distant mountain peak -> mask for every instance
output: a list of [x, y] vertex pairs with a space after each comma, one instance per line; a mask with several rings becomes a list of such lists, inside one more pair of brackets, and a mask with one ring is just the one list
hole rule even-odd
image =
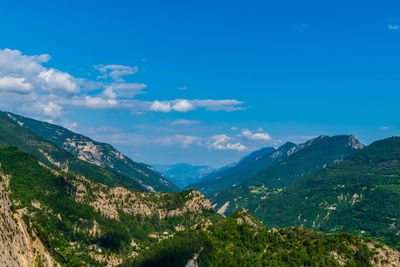
[[350, 135], [349, 138], [347, 145], [352, 148], [357, 149], [363, 149], [364, 147], [364, 146], [354, 135]]

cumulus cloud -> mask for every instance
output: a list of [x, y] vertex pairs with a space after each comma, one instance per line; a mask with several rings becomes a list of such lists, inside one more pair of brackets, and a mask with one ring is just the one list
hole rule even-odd
[[[247, 129], [243, 129], [241, 135], [245, 138], [249, 140], [258, 141], [269, 141], [272, 139], [270, 135], [268, 133], [264, 133], [260, 132], [253, 133], [249, 130]], [[262, 128], [258, 130], [261, 130], [262, 132]]]
[[78, 93], [79, 89], [72, 76], [67, 73], [62, 72], [54, 69], [51, 69], [40, 72], [37, 77], [42, 80], [39, 82], [42, 83], [42, 88], [51, 92], [53, 92], [57, 90], [63, 91], [69, 93]]
[[48, 62], [51, 57], [47, 54], [37, 55], [31, 56], [23, 55], [20, 51], [16, 50], [7, 49], [1, 50], [0, 48], [0, 72], [2, 76], [17, 76], [24, 77], [31, 76], [29, 77], [35, 76], [42, 71], [46, 69], [42, 64]]
[[[236, 100], [217, 100], [209, 99], [205, 100], [197, 99], [193, 100], [187, 99], [159, 100], [155, 101], [134, 99], [136, 95], [144, 93], [143, 91], [147, 86], [142, 83], [125, 83], [123, 77], [137, 72], [137, 68], [120, 65], [95, 65], [101, 75], [99, 78], [109, 78], [113, 81], [98, 81], [74, 77], [68, 73], [57, 69], [44, 66], [52, 58], [47, 54], [35, 55], [31, 56], [22, 54], [19, 50], [0, 49], [0, 109], [7, 110], [45, 120], [56, 120], [75, 108], [90, 109], [113, 109], [126, 110], [134, 114], [141, 114], [145, 112], [187, 112], [201, 108], [211, 111], [231, 111], [244, 109], [244, 103]], [[21, 94], [25, 95], [21, 99]]]
[[180, 112], [186, 112], [195, 109], [194, 105], [192, 104], [187, 100], [180, 100], [172, 106], [173, 110]]
[[[114, 99], [106, 99], [99, 97], [85, 96], [81, 101], [80, 107], [81, 106], [85, 106], [89, 108], [96, 109], [102, 109], [115, 107], [118, 103], [118, 101]], [[79, 101], [76, 101], [76, 103], [79, 103]], [[71, 102], [74, 103], [75, 101]]]
[[9, 87], [16, 89], [17, 87], [20, 93], [21, 89], [25, 91], [29, 91], [33, 89], [49, 91], [54, 94], [58, 94], [66, 92], [69, 93], [79, 93], [79, 87], [73, 77], [67, 73], [58, 70], [45, 68], [42, 64], [48, 62], [51, 57], [47, 54], [31, 56], [22, 55], [21, 51], [15, 50], [5, 49], [0, 51], [0, 76], [2, 79], [3, 83], [8, 83]]
[[43, 109], [43, 111], [46, 115], [50, 117], [55, 118], [59, 117], [62, 113], [62, 107], [52, 102], [50, 102], [46, 105], [42, 105]]
[[4, 77], [0, 77], [0, 90], [9, 91], [24, 94], [31, 92], [33, 88], [32, 84], [28, 83], [25, 78], [19, 78], [6, 76]]
[[169, 102], [165, 102], [155, 101], [151, 104], [150, 109], [150, 110], [158, 112], [162, 112], [166, 113], [171, 111], [171, 106]]
[[247, 147], [238, 142], [236, 143], [230, 144], [226, 144], [226, 148], [223, 149], [234, 150], [239, 151], [243, 151], [247, 149]]
[[208, 145], [209, 149], [224, 150], [231, 150], [242, 151], [246, 150], [247, 147], [239, 142], [237, 142], [233, 143], [229, 142], [232, 138], [224, 134], [219, 134], [221, 135], [215, 135], [210, 138], [206, 144]]
[[124, 79], [121, 77], [123, 76], [135, 74], [138, 70], [138, 68], [137, 67], [133, 67], [121, 65], [94, 65], [94, 66], [102, 75], [98, 76], [98, 78], [103, 79], [105, 79], [109, 77], [115, 81], [118, 82], [124, 82]]

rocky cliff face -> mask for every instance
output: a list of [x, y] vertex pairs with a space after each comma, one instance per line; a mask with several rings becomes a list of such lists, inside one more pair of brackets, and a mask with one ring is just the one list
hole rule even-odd
[[116, 187], [112, 188], [94, 182], [84, 177], [78, 177], [78, 179], [70, 181], [78, 188], [72, 196], [79, 202], [84, 203], [89, 205], [100, 211], [103, 215], [112, 219], [119, 220], [119, 210], [128, 215], [154, 216], [162, 220], [168, 219], [174, 217], [182, 216], [187, 212], [201, 215], [205, 211], [212, 211], [211, 205], [208, 199], [198, 191], [194, 190], [189, 190], [180, 201], [179, 205], [177, 205], [174, 197], [174, 193], [158, 193], [160, 194], [148, 193], [134, 192], [121, 187]]
[[0, 172], [0, 253], [0, 266], [20, 267], [25, 266], [29, 267], [41, 264], [45, 266], [58, 266], [46, 250], [42, 243], [36, 236], [35, 232], [29, 231], [25, 223], [21, 217], [21, 213], [15, 212], [13, 211], [12, 204], [8, 196], [8, 186], [10, 177]]

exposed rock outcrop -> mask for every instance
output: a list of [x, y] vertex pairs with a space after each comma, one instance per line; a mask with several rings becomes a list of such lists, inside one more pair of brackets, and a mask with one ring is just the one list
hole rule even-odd
[[0, 266], [18, 267], [25, 266], [29, 267], [41, 264], [45, 266], [59, 266], [52, 258], [46, 250], [41, 241], [36, 236], [34, 232], [29, 233], [26, 225], [22, 219], [20, 214], [13, 212], [12, 204], [8, 196], [8, 189], [9, 177], [0, 172], [0, 253]]

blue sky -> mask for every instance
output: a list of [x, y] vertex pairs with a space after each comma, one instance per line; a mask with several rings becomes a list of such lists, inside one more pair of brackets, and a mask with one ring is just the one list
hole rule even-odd
[[302, 142], [316, 135], [355, 134], [365, 145], [377, 139], [398, 134], [400, 122], [399, 110], [400, 88], [400, 3], [395, 1], [284, 1], [21, 1], [6, 1], [0, 10], [0, 109], [60, 124], [98, 140], [110, 143], [135, 160], [150, 163], [173, 163], [182, 162], [220, 166], [236, 160], [255, 149], [266, 146], [277, 146], [286, 141]]

